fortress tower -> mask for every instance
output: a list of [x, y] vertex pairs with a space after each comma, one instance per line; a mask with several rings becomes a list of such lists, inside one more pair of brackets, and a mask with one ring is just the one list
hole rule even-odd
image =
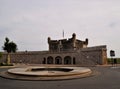
[[78, 50], [82, 48], [86, 48], [88, 44], [88, 39], [87, 39], [84, 41], [83, 41], [76, 39], [76, 35], [74, 32], [72, 35], [72, 38], [67, 39], [69, 40], [65, 39], [55, 40], [51, 40], [50, 36], [49, 38], [48, 36], [49, 51], [69, 51]]

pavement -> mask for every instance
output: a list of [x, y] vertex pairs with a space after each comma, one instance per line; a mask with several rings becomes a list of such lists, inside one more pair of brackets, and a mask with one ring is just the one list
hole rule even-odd
[[[97, 75], [85, 78], [75, 79], [69, 80], [53, 81], [28, 81], [14, 80], [2, 78], [0, 76], [0, 89], [120, 89], [120, 66], [113, 66], [115, 67], [109, 66], [98, 66], [94, 67], [89, 67], [89, 68], [98, 72], [98, 74]], [[0, 68], [0, 72], [8, 69], [10, 68]]]

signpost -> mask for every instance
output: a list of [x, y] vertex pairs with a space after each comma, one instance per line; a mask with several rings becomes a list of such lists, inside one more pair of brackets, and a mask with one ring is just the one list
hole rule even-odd
[[115, 51], [114, 50], [110, 50], [110, 56], [113, 57], [115, 56]]
[[114, 50], [110, 50], [110, 54], [112, 63], [112, 67], [114, 64], [117, 64], [117, 60], [113, 58], [115, 55], [115, 51]]

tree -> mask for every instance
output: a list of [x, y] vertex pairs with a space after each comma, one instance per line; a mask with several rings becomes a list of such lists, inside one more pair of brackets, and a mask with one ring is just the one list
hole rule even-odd
[[7, 52], [8, 53], [7, 58], [7, 64], [10, 64], [10, 54], [11, 52], [15, 53], [17, 49], [17, 45], [12, 41], [10, 43], [9, 38], [6, 37], [5, 40], [3, 48], [3, 50]]

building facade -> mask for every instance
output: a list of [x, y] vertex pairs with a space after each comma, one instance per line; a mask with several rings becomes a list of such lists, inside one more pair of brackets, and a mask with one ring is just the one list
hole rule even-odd
[[70, 37], [67, 41], [67, 39], [55, 40], [51, 40], [50, 36], [49, 38], [48, 36], [49, 51], [59, 52], [58, 51], [60, 52], [61, 51], [66, 51], [70, 52], [68, 51], [78, 50], [82, 48], [86, 48], [88, 44], [88, 39], [87, 39], [84, 41], [83, 41], [76, 39], [76, 35], [74, 32], [71, 39]]
[[[87, 47], [88, 43], [88, 39], [85, 39], [85, 41], [83, 41], [76, 39], [76, 35], [77, 34], [73, 33], [72, 37], [68, 39], [55, 40], [51, 40], [50, 36], [49, 38], [48, 36], [48, 40], [49, 50], [47, 51], [27, 51], [23, 52], [11, 53], [11, 63], [23, 63], [28, 64], [26, 63], [33, 64], [49, 64], [60, 65], [64, 65], [87, 66], [100, 65], [107, 64], [107, 52], [106, 45], [97, 46], [91, 47]], [[5, 53], [3, 53], [3, 56], [1, 60], [0, 60], [1, 62], [5, 62], [7, 57], [7, 54]]]

